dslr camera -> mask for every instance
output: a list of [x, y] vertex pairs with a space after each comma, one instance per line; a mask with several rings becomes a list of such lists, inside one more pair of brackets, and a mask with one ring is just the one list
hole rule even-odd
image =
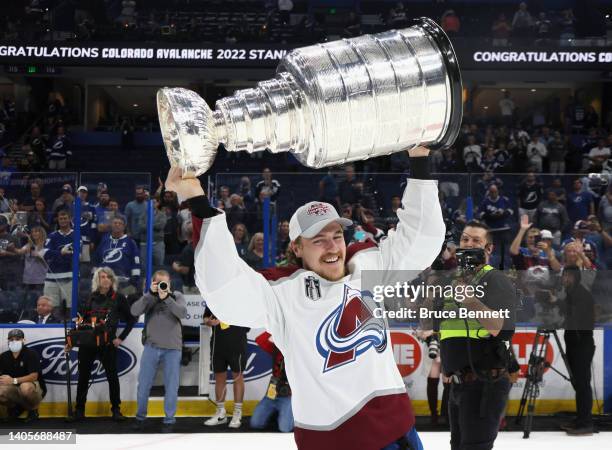
[[158, 283], [158, 290], [161, 291], [168, 291], [169, 287], [169, 285], [167, 282], [163, 281], [162, 281]]
[[476, 268], [480, 266], [486, 262], [485, 251], [481, 248], [472, 248], [468, 249], [456, 249], [456, 255], [458, 268], [461, 273], [469, 273], [474, 272]]

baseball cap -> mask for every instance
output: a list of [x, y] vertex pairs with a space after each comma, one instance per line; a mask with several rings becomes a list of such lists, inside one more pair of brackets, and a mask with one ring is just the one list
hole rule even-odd
[[77, 192], [83, 191], [88, 192], [88, 188], [86, 186], [82, 185], [77, 188]]
[[583, 220], [579, 220], [575, 223], [574, 228], [576, 230], [587, 230], [589, 229], [589, 225], [587, 221]]
[[542, 239], [554, 239], [552, 232], [548, 230], [544, 229], [542, 231], [541, 229], [540, 235]]
[[108, 189], [107, 184], [103, 182], [99, 182], [97, 186], [97, 191], [107, 191]]
[[25, 339], [25, 336], [22, 330], [18, 329], [12, 329], [8, 334], [8, 338], [9, 340], [13, 338], [21, 339]]
[[68, 192], [72, 193], [72, 187], [68, 184], [64, 184], [62, 187], [62, 191], [64, 192]]
[[297, 209], [290, 220], [289, 229], [289, 236], [292, 242], [300, 236], [307, 238], [311, 238], [318, 234], [327, 225], [334, 222], [338, 223], [345, 228], [354, 224], [350, 219], [341, 218], [333, 206], [329, 203], [312, 201], [306, 204]]

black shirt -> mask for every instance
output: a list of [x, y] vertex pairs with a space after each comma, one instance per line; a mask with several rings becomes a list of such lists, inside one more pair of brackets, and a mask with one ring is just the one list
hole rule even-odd
[[543, 191], [542, 186], [538, 183], [529, 186], [523, 182], [519, 190], [520, 207], [529, 210], [533, 210], [537, 208], [543, 197]]
[[6, 351], [0, 355], [0, 375], [8, 375], [13, 378], [20, 378], [35, 373], [40, 373], [41, 369], [40, 358], [39, 354], [34, 350], [30, 349], [25, 345], [15, 359], [11, 351]]
[[194, 248], [191, 243], [187, 243], [183, 249], [177, 261], [179, 265], [190, 268], [187, 274], [180, 274], [184, 285], [190, 287], [195, 287], [195, 274], [194, 257], [195, 259]]
[[[246, 351], [247, 338], [246, 336], [249, 328], [231, 325], [228, 328], [222, 329], [220, 324], [212, 327], [212, 332], [211, 343], [214, 340], [216, 351], [226, 351], [233, 352]], [[216, 318], [210, 309], [207, 306], [204, 313], [204, 318]]]
[[510, 341], [514, 333], [517, 301], [515, 288], [508, 278], [500, 271], [492, 270], [484, 275], [476, 285], [482, 285], [484, 289], [484, 297], [480, 300], [489, 308], [495, 311], [508, 309], [510, 318], [504, 320], [504, 324], [498, 336], [479, 339], [471, 339], [456, 337], [441, 340], [440, 349], [443, 372], [447, 375], [463, 370], [470, 370], [470, 353], [474, 368], [478, 370], [507, 367], [507, 353], [504, 341]]
[[592, 294], [579, 282], [574, 288], [567, 290], [565, 301], [565, 316], [564, 329], [572, 331], [592, 331], [594, 328], [594, 302]]

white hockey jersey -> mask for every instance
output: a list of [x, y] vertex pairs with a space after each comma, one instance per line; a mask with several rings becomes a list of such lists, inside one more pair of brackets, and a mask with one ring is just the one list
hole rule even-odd
[[388, 330], [382, 320], [375, 319], [361, 297], [361, 270], [403, 270], [422, 271], [432, 263], [440, 251], [445, 234], [436, 181], [412, 179], [408, 183], [402, 199], [403, 209], [398, 210], [399, 224], [378, 246], [355, 254], [348, 265], [348, 275], [337, 282], [327, 281], [311, 271], [299, 270], [290, 276], [271, 283], [251, 268], [239, 257], [224, 214], [203, 220], [199, 241], [195, 251], [195, 281], [208, 306], [220, 320], [226, 323], [253, 328], [264, 327], [272, 334], [275, 343], [285, 357], [287, 376], [292, 389], [292, 406], [296, 426], [309, 430], [333, 430], [359, 411], [366, 403], [375, 397], [405, 392], [405, 387], [395, 363]]

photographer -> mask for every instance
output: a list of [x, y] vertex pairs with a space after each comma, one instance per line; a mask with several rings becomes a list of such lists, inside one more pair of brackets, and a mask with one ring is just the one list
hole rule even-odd
[[182, 342], [181, 319], [186, 318], [187, 314], [186, 302], [182, 294], [177, 291], [171, 292], [170, 275], [166, 270], [158, 270], [153, 275], [150, 292], [144, 295], [131, 306], [131, 313], [137, 317], [145, 313], [145, 326], [143, 330], [143, 340], [144, 348], [141, 358], [137, 392], [137, 403], [138, 407], [134, 429], [142, 429], [147, 415], [147, 409], [150, 391], [158, 368], [163, 363], [164, 393], [164, 408], [165, 416], [161, 432], [173, 432], [178, 395]]
[[[75, 414], [75, 419], [80, 420], [85, 417], [85, 406], [91, 373], [95, 360], [99, 359], [106, 373], [109, 389], [112, 417], [113, 421], [122, 421], [126, 418], [120, 413], [120, 387], [117, 369], [117, 349], [130, 333], [136, 321], [135, 317], [131, 315], [129, 305], [125, 296], [117, 292], [117, 279], [113, 271], [107, 267], [100, 267], [94, 273], [92, 283], [92, 295], [79, 309], [79, 320], [77, 324], [77, 328], [91, 324], [93, 329], [101, 327], [107, 339], [100, 339], [99, 344], [81, 345], [78, 354], [78, 381]], [[117, 338], [116, 334], [118, 325], [120, 321], [126, 322], [126, 326]], [[69, 343], [66, 350], [70, 350]]]
[[[461, 311], [476, 314], [480, 318], [451, 318], [440, 321], [440, 346], [443, 374], [451, 379], [451, 387], [448, 413], [451, 431], [451, 449], [492, 449], [506, 405], [510, 386], [508, 371], [509, 359], [508, 345], [514, 331], [514, 321], [516, 306], [515, 290], [510, 281], [505, 275], [488, 264], [493, 249], [492, 240], [487, 226], [476, 221], [466, 223], [460, 239], [460, 247], [457, 253], [459, 271], [454, 284], [455, 299], [445, 298], [443, 307], [445, 311], [455, 311], [458, 317]], [[461, 287], [462, 298], [457, 298]], [[473, 288], [470, 294], [468, 287]]]
[[561, 426], [568, 434], [579, 436], [593, 434], [592, 410], [591, 365], [595, 349], [593, 337], [594, 319], [594, 298], [581, 282], [582, 271], [579, 266], [565, 266], [562, 276], [562, 283], [566, 294], [565, 301], [565, 310], [564, 337], [568, 362], [572, 377], [574, 388], [576, 392], [576, 405], [577, 417], [573, 422]]

